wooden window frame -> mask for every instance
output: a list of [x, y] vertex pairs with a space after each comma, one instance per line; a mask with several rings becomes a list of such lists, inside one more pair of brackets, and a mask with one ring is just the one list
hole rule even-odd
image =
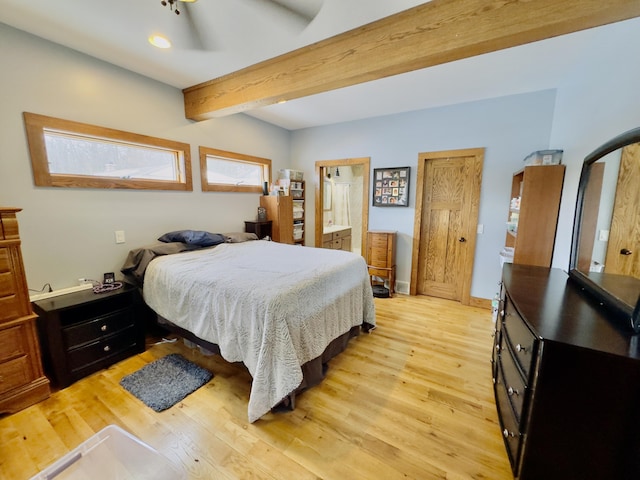
[[[193, 191], [190, 149], [190, 144], [82, 123], [27, 112], [23, 112], [35, 185], [49, 187], [92, 188], [117, 189]], [[159, 180], [133, 179], [84, 175], [50, 173], [45, 142], [45, 130], [54, 130], [87, 136], [97, 140], [104, 139], [109, 142], [113, 141], [117, 142], [169, 150], [176, 152], [180, 160], [178, 180]]]
[[200, 146], [199, 153], [201, 181], [202, 191], [223, 192], [240, 192], [263, 193], [263, 185], [234, 185], [209, 183], [207, 177], [207, 156], [209, 155], [222, 158], [226, 160], [259, 165], [263, 167], [262, 182], [271, 182], [271, 167], [272, 163], [270, 159], [258, 157]]

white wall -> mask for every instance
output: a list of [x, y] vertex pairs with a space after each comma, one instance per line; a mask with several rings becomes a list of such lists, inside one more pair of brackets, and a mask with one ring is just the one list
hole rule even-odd
[[577, 186], [584, 157], [615, 136], [631, 129], [640, 127], [640, 64], [637, 60], [640, 55], [640, 17], [594, 30], [588, 38], [590, 56], [577, 61], [572, 81], [562, 86], [558, 92], [552, 132], [551, 142], [564, 148], [567, 167], [554, 254], [553, 267], [568, 269]]
[[[394, 230], [398, 232], [397, 258], [397, 275], [399, 291], [408, 292], [411, 270], [411, 256], [415, 208], [416, 172], [418, 153], [423, 152], [483, 147], [485, 152], [480, 208], [478, 222], [484, 226], [484, 234], [478, 235], [471, 295], [482, 298], [491, 298], [496, 292], [500, 274], [499, 253], [504, 243], [512, 174], [523, 167], [523, 158], [533, 151], [548, 148], [555, 103], [555, 90], [539, 92], [376, 118], [302, 130], [293, 132], [291, 153], [294, 164], [305, 172], [306, 178], [312, 178], [315, 161], [357, 157], [371, 157], [371, 169], [398, 166], [412, 166], [410, 186], [410, 203], [408, 208], [369, 207], [369, 229]], [[314, 215], [306, 215], [307, 232], [312, 232], [314, 227]], [[307, 195], [307, 212], [314, 212], [313, 195]], [[308, 245], [314, 236], [307, 234]]]
[[[0, 24], [0, 63], [2, 70], [0, 77], [0, 144], [2, 148], [0, 167], [0, 205], [24, 208], [18, 215], [26, 273], [30, 289], [40, 289], [47, 281], [56, 289], [75, 285], [80, 277], [100, 279], [105, 271], [118, 272], [129, 250], [153, 242], [161, 234], [175, 229], [190, 228], [218, 232], [244, 230], [244, 220], [254, 220], [259, 202], [259, 194], [201, 192], [198, 158], [198, 145], [243, 153], [272, 159], [274, 171], [288, 166], [290, 135], [288, 131], [242, 115], [196, 123], [184, 119], [182, 92], [176, 89]], [[144, 191], [34, 187], [22, 116], [23, 110], [31, 112], [190, 143], [194, 186], [194, 192]], [[126, 244], [115, 244], [114, 230], [125, 230]]]
[[[504, 234], [510, 190], [511, 175], [523, 166], [522, 159], [532, 151], [549, 148], [564, 149], [563, 163], [567, 166], [562, 197], [552, 266], [566, 270], [568, 266], [578, 181], [584, 157], [604, 142], [618, 134], [640, 125], [640, 61], [640, 17], [631, 20], [589, 30], [573, 36], [573, 42], [581, 42], [578, 57], [567, 58], [565, 64], [540, 65], [540, 69], [562, 67], [565, 80], [557, 89], [372, 119], [297, 131], [292, 136], [292, 161], [310, 177], [316, 160], [327, 160], [351, 157], [372, 156], [372, 168], [392, 166], [416, 166], [418, 152], [479, 147], [486, 147], [479, 218], [479, 223], [484, 225], [484, 234], [478, 235], [471, 296], [490, 299], [496, 292], [500, 271], [497, 255], [504, 243]], [[415, 200], [415, 171], [412, 171], [410, 208], [370, 208], [369, 229], [396, 229], [399, 235], [398, 250], [398, 279], [400, 291], [407, 291], [410, 273]], [[306, 220], [309, 233], [313, 227], [313, 217]], [[312, 197], [307, 208], [312, 211]]]

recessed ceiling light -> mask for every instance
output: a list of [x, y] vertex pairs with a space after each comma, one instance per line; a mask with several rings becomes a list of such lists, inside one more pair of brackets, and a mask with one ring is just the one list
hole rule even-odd
[[171, 47], [171, 42], [165, 37], [161, 35], [151, 35], [148, 39], [149, 42], [154, 46], [158, 48], [165, 49], [167, 49]]

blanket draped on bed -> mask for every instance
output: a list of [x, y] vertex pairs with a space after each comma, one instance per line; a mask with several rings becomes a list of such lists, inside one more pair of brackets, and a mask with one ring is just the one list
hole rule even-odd
[[303, 378], [301, 365], [319, 356], [331, 341], [362, 322], [375, 325], [374, 303], [366, 263], [362, 257], [349, 252], [287, 245], [269, 241], [253, 241], [237, 244], [221, 244], [214, 248], [159, 257], [150, 262], [146, 271], [143, 294], [146, 302], [156, 313], [203, 339], [219, 346], [222, 357], [231, 362], [243, 361], [253, 378], [248, 409], [249, 422], [254, 422], [297, 388]]

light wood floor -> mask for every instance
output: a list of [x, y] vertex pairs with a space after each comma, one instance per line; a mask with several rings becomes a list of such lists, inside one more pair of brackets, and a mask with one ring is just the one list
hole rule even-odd
[[[353, 338], [345, 352], [331, 361], [326, 381], [299, 396], [296, 411], [268, 415], [253, 424], [246, 422], [250, 377], [242, 365], [228, 363], [216, 356], [206, 356], [180, 342], [149, 347], [146, 352], [84, 379], [25, 410], [0, 419], [0, 479], [26, 480], [109, 424], [116, 424], [149, 444], [187, 471], [190, 479], [387, 479], [512, 479], [501, 435], [493, 397], [490, 363], [492, 321], [488, 311], [440, 299], [397, 295], [391, 299], [376, 299], [378, 328], [371, 334]], [[215, 372], [213, 380], [177, 405], [159, 414], [149, 409], [118, 385], [120, 378], [173, 351]]]

